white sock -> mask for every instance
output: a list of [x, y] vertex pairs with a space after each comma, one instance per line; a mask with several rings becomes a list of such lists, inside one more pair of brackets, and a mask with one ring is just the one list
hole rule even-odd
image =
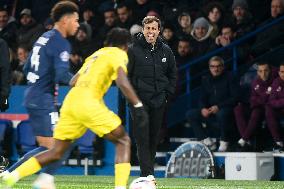
[[242, 147], [246, 144], [246, 142], [242, 137], [238, 142]]
[[277, 141], [279, 142], [276, 142], [277, 145], [283, 147], [283, 142]]

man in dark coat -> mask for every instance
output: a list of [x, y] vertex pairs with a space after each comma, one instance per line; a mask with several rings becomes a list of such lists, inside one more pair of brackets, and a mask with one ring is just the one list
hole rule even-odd
[[7, 43], [2, 39], [0, 37], [0, 53], [1, 51], [0, 60], [0, 108], [1, 112], [6, 110], [9, 106], [8, 102], [8, 98], [10, 91], [10, 68], [9, 55], [9, 51]]
[[[209, 61], [209, 65], [210, 75], [206, 76], [202, 78], [200, 105], [198, 109], [189, 110], [188, 115], [189, 121], [197, 138], [212, 150], [216, 150], [216, 145], [214, 141], [210, 138], [210, 129], [212, 132], [212, 124], [213, 122], [217, 123], [220, 130], [220, 145], [217, 151], [227, 151], [229, 143], [230, 138], [229, 138], [232, 128], [233, 108], [237, 100], [238, 88], [236, 81], [232, 75], [224, 70], [224, 60], [217, 56], [213, 56]], [[206, 128], [205, 126], [201, 123], [206, 123]]]
[[147, 16], [142, 20], [143, 34], [137, 34], [134, 44], [130, 46], [128, 51], [129, 61], [128, 68], [130, 80], [145, 108], [149, 116], [149, 125], [144, 128], [140, 128], [138, 123], [136, 123], [137, 119], [132, 109], [131, 113], [134, 125], [133, 132], [137, 147], [139, 163], [140, 163], [141, 174], [140, 175], [144, 177], [148, 176], [154, 179], [153, 175], [154, 173], [154, 163], [156, 151], [156, 147], [158, 142], [158, 134], [163, 121], [163, 117], [167, 101], [175, 93], [176, 77], [176, 63], [172, 50], [158, 37], [160, 30], [161, 24], [159, 19], [153, 16]]

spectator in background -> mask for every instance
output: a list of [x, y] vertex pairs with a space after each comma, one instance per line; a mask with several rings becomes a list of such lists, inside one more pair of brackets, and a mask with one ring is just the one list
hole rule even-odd
[[[217, 48], [225, 47], [229, 45], [235, 40], [236, 40], [236, 34], [235, 28], [232, 24], [228, 24], [224, 23], [221, 29], [221, 33], [220, 35], [216, 37], [215, 41], [216, 47]], [[247, 61], [249, 50], [249, 45], [245, 43], [238, 45], [237, 48], [238, 64], [243, 64]], [[225, 61], [230, 60], [233, 56], [233, 52], [232, 48], [229, 48], [221, 53], [220, 55]]]
[[114, 9], [106, 9], [103, 14], [104, 18], [104, 25], [99, 29], [98, 38], [100, 45], [101, 46], [103, 46], [103, 43], [106, 37], [106, 34], [114, 27], [115, 27], [116, 18], [116, 14]]
[[135, 24], [130, 28], [130, 32], [131, 36], [134, 36], [139, 33], [142, 32], [142, 26], [138, 25], [139, 24]]
[[[284, 38], [284, 26], [283, 21], [281, 21], [258, 34], [255, 42], [253, 46], [252, 47], [252, 53], [254, 56], [258, 56], [266, 52], [267, 52], [273, 48], [283, 44]], [[272, 0], [271, 3], [271, 18], [264, 22], [262, 25], [265, 25], [278, 18], [284, 15], [284, 1], [282, 0]]]
[[10, 16], [9, 15], [8, 11], [5, 6], [4, 7], [0, 7], [0, 38], [4, 39], [10, 48], [15, 52], [17, 47], [17, 41], [16, 43], [17, 35], [16, 37], [17, 30], [17, 26], [14, 18]]
[[208, 20], [210, 24], [211, 26], [212, 24], [213, 29], [211, 33], [211, 37], [214, 39], [216, 38], [220, 31], [220, 27], [221, 27], [224, 15], [224, 9], [222, 5], [222, 4], [213, 1], [208, 4], [205, 10], [205, 13]]
[[236, 28], [236, 37], [238, 38], [243, 36], [248, 33], [254, 29], [255, 25], [253, 21], [253, 18], [251, 14], [248, 9], [248, 5], [246, 1], [247, 0], [234, 0], [233, 4], [232, 5], [232, 9], [233, 13], [231, 21]]
[[182, 12], [178, 17], [178, 26], [177, 30], [176, 34], [177, 32], [177, 37], [181, 37], [190, 35], [191, 31], [192, 31], [192, 27], [191, 18], [189, 14], [190, 13], [184, 12]]
[[260, 125], [263, 120], [265, 120], [265, 107], [268, 101], [268, 99], [272, 89], [271, 86], [273, 80], [271, 72], [271, 68], [268, 63], [264, 62], [259, 62], [257, 65], [257, 78], [253, 81], [251, 85], [250, 102], [250, 106], [251, 112], [247, 121], [245, 114], [245, 108], [246, 108], [244, 104], [240, 103], [236, 106], [234, 110], [236, 122], [241, 138], [238, 142], [239, 148], [240, 146], [240, 151], [249, 151], [252, 149], [250, 141], [251, 137], [255, 134], [256, 127]]
[[165, 23], [163, 27], [162, 34], [162, 36], [165, 41], [170, 47], [175, 54], [176, 44], [177, 46], [177, 40], [176, 36], [174, 32], [175, 30], [174, 31], [174, 27], [173, 25], [169, 23]]
[[192, 58], [192, 53], [193, 49], [192, 49], [189, 37], [183, 37], [178, 40], [177, 51], [176, 59], [177, 65], [178, 66], [180, 66], [184, 64], [189, 62]]
[[134, 23], [133, 19], [132, 18], [132, 11], [130, 7], [124, 2], [120, 3], [118, 3], [118, 5], [116, 9], [116, 12], [118, 16], [118, 20], [116, 25], [119, 27], [128, 29], [129, 30]]
[[[147, 13], [146, 16], [154, 16], [160, 19], [161, 19], [161, 16], [158, 11], [154, 9], [150, 9]], [[162, 19], [161, 22], [162, 24]]]
[[72, 48], [75, 52], [79, 52], [79, 53], [82, 57], [83, 60], [92, 54], [95, 50], [99, 49], [99, 45], [92, 39], [92, 33], [89, 32], [91, 32], [89, 24], [81, 23], [73, 40], [71, 40]]
[[83, 59], [80, 51], [77, 51], [80, 49], [76, 48], [77, 49], [72, 48], [72, 51], [70, 55], [70, 61], [69, 63], [70, 67], [70, 71], [72, 74], [76, 74], [82, 66], [83, 64]]
[[153, 16], [146, 16], [142, 22], [143, 30], [142, 29], [143, 34], [138, 34], [135, 39], [133, 44], [129, 47], [128, 54], [129, 58], [128, 69], [128, 76], [134, 88], [142, 102], [149, 117], [149, 124], [143, 127], [136, 127], [140, 117], [135, 116], [134, 108], [130, 107], [131, 114], [133, 121], [133, 135], [136, 143], [140, 168], [141, 171], [140, 176], [144, 177], [148, 176], [154, 180], [154, 163], [159, 136], [158, 135], [163, 122], [163, 118], [167, 102], [174, 93], [175, 92], [176, 78], [176, 65], [173, 53], [169, 47], [162, 40], [159, 36], [161, 25], [161, 23], [159, 19]]
[[214, 41], [210, 36], [213, 29], [213, 28], [209, 23], [204, 17], [201, 17], [196, 19], [193, 25], [193, 30], [191, 31], [191, 35], [193, 39], [192, 41], [193, 53], [195, 57], [201, 56], [214, 49]]
[[54, 24], [53, 20], [49, 17], [45, 20], [44, 25], [44, 27], [45, 31], [51, 30], [53, 28]]
[[31, 15], [31, 10], [29, 9], [23, 9], [20, 14], [20, 27], [17, 32], [17, 44], [20, 45], [24, 44], [29, 50], [31, 50], [34, 43], [41, 35], [44, 31], [44, 27], [41, 25], [36, 23], [36, 22], [32, 16]]
[[[176, 59], [177, 67], [179, 67], [189, 62], [192, 58], [192, 49], [190, 41], [188, 37], [183, 37], [178, 40], [178, 43], [176, 52], [177, 52], [175, 57]], [[186, 79], [186, 75], [185, 70], [181, 70], [178, 72], [177, 83], [176, 92], [176, 96], [180, 94], [183, 94], [186, 90], [186, 83], [184, 83]]]
[[54, 5], [58, 2], [60, 1], [58, 0], [32, 0], [30, 4], [31, 8], [32, 14], [36, 20], [37, 23], [43, 23], [50, 15], [51, 10]]
[[17, 85], [21, 85], [26, 84], [26, 78], [24, 76], [23, 68], [27, 60], [29, 51], [27, 47], [24, 45], [20, 45], [17, 49], [17, 58], [16, 65], [12, 66], [15, 68], [12, 68], [12, 84]]
[[271, 3], [271, 18], [277, 18], [283, 15], [284, 11], [284, 1], [282, 0], [272, 0]]
[[133, 15], [135, 24], [136, 23], [141, 23], [143, 19], [147, 14], [153, 6], [152, 7], [152, 2], [149, 1], [151, 0], [136, 0], [132, 3], [131, 7], [132, 5], [132, 10], [135, 10], [135, 13]]
[[[212, 123], [217, 122], [218, 126], [220, 129], [220, 145], [217, 151], [227, 151], [230, 139], [230, 132], [232, 129], [233, 112], [233, 108], [237, 100], [238, 88], [239, 88], [234, 79], [233, 76], [224, 70], [224, 60], [217, 56], [213, 56], [209, 61], [209, 65], [210, 75], [202, 78], [200, 105], [198, 109], [189, 110], [188, 115], [189, 122], [193, 129], [194, 133], [198, 140], [202, 142], [212, 150], [216, 150], [216, 145], [213, 141], [210, 136], [210, 131], [212, 131]], [[206, 128], [201, 124], [205, 122], [206, 124]]]
[[99, 29], [103, 24], [103, 20], [102, 16], [98, 14], [95, 8], [94, 2], [92, 1], [87, 1], [80, 7], [81, 15], [81, 23], [87, 24], [88, 25], [90, 29], [93, 34], [93, 37], [96, 37], [97, 33], [98, 33]]
[[4, 40], [0, 38], [0, 53], [1, 51], [0, 60], [0, 107], [1, 113], [9, 108], [8, 98], [10, 93], [10, 64], [9, 57], [10, 57], [9, 53], [9, 49], [7, 44]]
[[275, 142], [274, 145], [274, 149], [272, 150], [278, 150], [282, 151], [284, 150], [283, 146], [283, 140], [279, 127], [280, 123], [280, 119], [282, 119], [284, 115], [284, 63], [283, 61], [280, 65], [279, 70], [279, 77], [276, 78], [273, 82], [271, 88], [272, 88], [271, 93], [269, 97], [269, 99], [265, 109], [265, 116], [267, 120], [267, 125], [270, 131]]

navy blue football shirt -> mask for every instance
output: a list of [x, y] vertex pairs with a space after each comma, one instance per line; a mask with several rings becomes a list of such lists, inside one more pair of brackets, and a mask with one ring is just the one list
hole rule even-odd
[[68, 84], [73, 75], [69, 71], [69, 60], [71, 48], [68, 40], [63, 37], [56, 29], [54, 29], [44, 33], [35, 43], [27, 61], [24, 68], [24, 72], [26, 76], [28, 83], [28, 87], [26, 91], [25, 90], [24, 104], [27, 108], [40, 109], [49, 109], [54, 107], [54, 89], [56, 84]]

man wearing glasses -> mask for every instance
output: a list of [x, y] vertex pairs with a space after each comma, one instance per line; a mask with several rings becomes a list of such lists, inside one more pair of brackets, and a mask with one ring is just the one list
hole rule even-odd
[[200, 100], [198, 109], [189, 110], [188, 115], [189, 120], [194, 132], [195, 136], [212, 150], [216, 150], [216, 143], [214, 142], [209, 134], [216, 133], [216, 131], [212, 130], [212, 123], [216, 123], [220, 130], [220, 143], [218, 151], [227, 151], [228, 149], [230, 132], [232, 128], [233, 108], [235, 106], [237, 98], [238, 85], [235, 81], [231, 74], [227, 73], [224, 68], [224, 60], [217, 56], [213, 56], [209, 61], [209, 68], [210, 74], [202, 79], [201, 91], [200, 96]]

